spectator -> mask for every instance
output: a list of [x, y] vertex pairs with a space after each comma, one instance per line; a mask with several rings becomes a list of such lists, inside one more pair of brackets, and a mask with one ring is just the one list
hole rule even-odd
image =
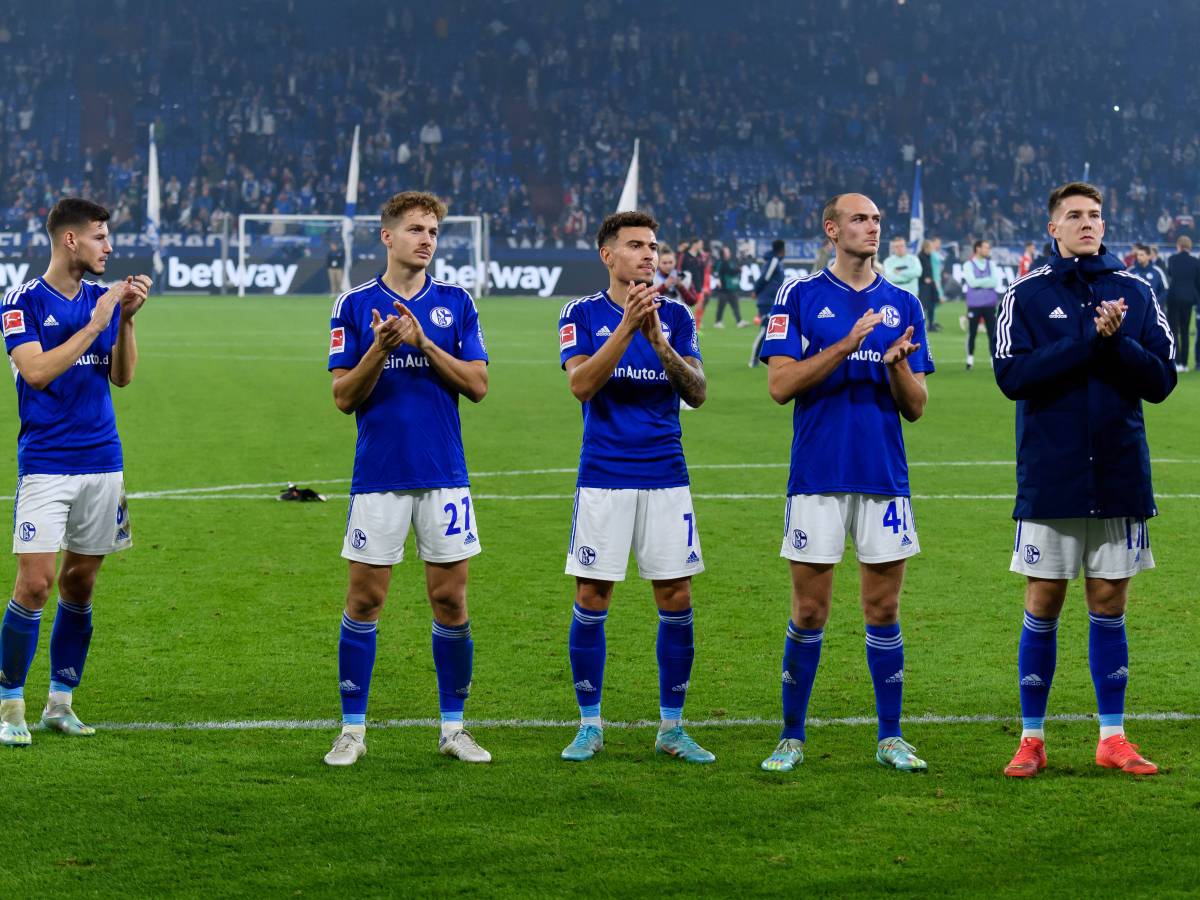
[[738, 328], [744, 327], [749, 323], [741, 318], [738, 295], [741, 278], [741, 268], [734, 259], [730, 246], [726, 244], [720, 248], [720, 259], [716, 270], [718, 306], [715, 317], [714, 328], [723, 328], [722, 316], [727, 305], [731, 308]]

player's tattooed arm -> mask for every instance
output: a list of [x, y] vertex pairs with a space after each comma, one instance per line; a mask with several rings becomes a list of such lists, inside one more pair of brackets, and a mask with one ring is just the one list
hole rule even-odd
[[693, 407], [700, 407], [706, 399], [706, 378], [700, 360], [693, 357], [683, 358], [667, 344], [665, 353], [660, 353], [660, 360], [663, 364], [668, 381], [684, 402]]
[[771, 356], [768, 365], [768, 390], [771, 398], [780, 404], [784, 404], [814, 388], [826, 380], [841, 363], [860, 348], [867, 337], [882, 320], [882, 315], [870, 309], [857, 320], [848, 335], [840, 341], [805, 359], [796, 359], [783, 356]]
[[928, 393], [924, 373], [913, 373], [907, 359], [921, 346], [911, 340], [915, 329], [910, 325], [903, 334], [893, 342], [883, 356], [889, 383], [890, 391], [900, 413], [907, 421], [914, 422], [922, 415], [928, 399]]
[[672, 387], [687, 404], [698, 408], [706, 399], [706, 380], [700, 360], [693, 357], [685, 359], [676, 352], [663, 333], [657, 310], [653, 310], [644, 320], [641, 329], [651, 344], [663, 365], [668, 381]]

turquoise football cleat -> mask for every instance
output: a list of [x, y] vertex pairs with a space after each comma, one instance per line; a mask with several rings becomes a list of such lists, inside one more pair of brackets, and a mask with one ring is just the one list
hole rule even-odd
[[927, 771], [927, 765], [925, 761], [917, 757], [915, 748], [899, 737], [889, 737], [879, 742], [876, 758], [881, 765], [900, 771], [918, 773], [923, 773]]
[[783, 772], [790, 772], [803, 763], [804, 757], [803, 752], [804, 742], [798, 739], [785, 739], [781, 740], [770, 757], [761, 763], [761, 768], [766, 771]]
[[581, 724], [574, 739], [560, 754], [561, 758], [568, 761], [588, 761], [603, 748], [603, 733], [601, 728], [591, 725]]
[[676, 726], [665, 731], [658, 733], [655, 743], [655, 749], [656, 753], [669, 755], [688, 762], [703, 764], [715, 762], [715, 756], [710, 752], [699, 746], [684, 730], [682, 726]]
[[81, 722], [68, 704], [48, 704], [42, 714], [41, 720], [42, 724], [47, 730], [54, 731], [70, 736], [92, 736], [96, 734], [96, 729]]

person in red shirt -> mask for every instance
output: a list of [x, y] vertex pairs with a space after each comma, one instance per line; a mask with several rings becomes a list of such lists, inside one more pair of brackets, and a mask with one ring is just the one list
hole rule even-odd
[[1019, 262], [1018, 277], [1022, 277], [1029, 272], [1032, 267], [1035, 251], [1035, 244], [1032, 242], [1027, 242]]

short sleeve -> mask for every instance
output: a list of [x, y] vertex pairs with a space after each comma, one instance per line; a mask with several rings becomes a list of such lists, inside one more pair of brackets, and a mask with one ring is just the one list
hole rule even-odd
[[774, 356], [784, 356], [800, 360], [803, 355], [803, 348], [801, 330], [799, 293], [801, 285], [797, 282], [785, 291], [781, 290], [768, 316], [760, 359], [766, 360]]
[[567, 360], [575, 356], [581, 355], [592, 356], [595, 350], [593, 337], [587, 326], [582, 303], [575, 302], [564, 308], [560, 317], [559, 326], [560, 365], [564, 367]]
[[[682, 357], [692, 357], [702, 361], [697, 332], [694, 320], [691, 311], [680, 307], [675, 317], [675, 323], [672, 327], [669, 341], [673, 349]], [[672, 304], [673, 309], [676, 304]]]
[[28, 292], [16, 287], [6, 294], [0, 313], [6, 349], [9, 354], [19, 345], [41, 340], [38, 330], [38, 320], [27, 297]]
[[486, 346], [475, 303], [470, 294], [464, 291], [464, 302], [462, 310], [462, 324], [459, 343], [459, 358], [465, 361], [488, 361]]
[[328, 370], [340, 368], [349, 369], [357, 365], [365, 349], [360, 349], [360, 340], [354, 325], [349, 302], [344, 298], [340, 298], [335, 304], [331, 316]]
[[936, 371], [932, 356], [927, 333], [926, 323], [922, 306], [914, 300], [908, 302], [910, 321], [914, 329], [911, 341], [920, 346], [908, 359], [910, 369], [914, 372], [919, 372], [928, 374]]

